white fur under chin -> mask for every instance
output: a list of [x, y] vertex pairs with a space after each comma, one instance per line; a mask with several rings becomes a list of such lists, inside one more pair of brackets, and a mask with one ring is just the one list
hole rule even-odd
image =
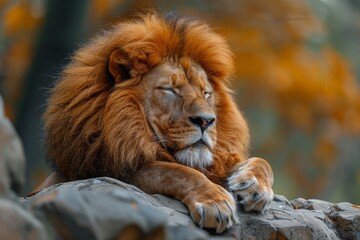
[[213, 159], [212, 152], [205, 146], [201, 146], [203, 147], [192, 147], [186, 148], [175, 153], [175, 157], [179, 163], [191, 167], [205, 168], [213, 164]]

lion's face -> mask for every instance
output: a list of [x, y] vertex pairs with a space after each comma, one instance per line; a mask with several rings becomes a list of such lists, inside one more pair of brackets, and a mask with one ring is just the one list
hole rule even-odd
[[169, 62], [164, 63], [158, 66], [153, 69], [142, 78], [145, 85], [146, 91], [144, 106], [148, 122], [153, 131], [157, 141], [166, 149], [173, 154], [178, 162], [187, 166], [203, 168], [212, 164], [213, 159], [212, 152], [216, 142], [216, 118], [214, 108], [214, 99], [213, 90], [202, 67], [188, 59], [181, 59], [179, 63]]

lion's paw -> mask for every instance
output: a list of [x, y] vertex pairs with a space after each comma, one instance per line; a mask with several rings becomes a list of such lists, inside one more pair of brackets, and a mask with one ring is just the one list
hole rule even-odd
[[193, 197], [192, 197], [190, 202], [186, 203], [189, 209], [191, 216], [196, 223], [202, 228], [212, 228], [216, 229], [216, 233], [221, 233], [227, 228], [239, 223], [236, 208], [236, 204], [234, 199], [232, 195], [219, 185], [213, 184], [214, 189], [208, 189], [204, 190], [203, 194], [197, 194]]
[[242, 208], [247, 212], [254, 211], [259, 212], [263, 212], [273, 199], [273, 192], [272, 188], [273, 180], [273, 173], [271, 168], [269, 164], [264, 160], [260, 158], [251, 158], [243, 162], [236, 165], [237, 170], [228, 178], [228, 188], [234, 196], [241, 208]]

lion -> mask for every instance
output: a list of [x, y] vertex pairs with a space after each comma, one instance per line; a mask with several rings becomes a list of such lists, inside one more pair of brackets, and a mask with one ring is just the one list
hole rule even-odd
[[232, 54], [224, 38], [217, 34], [206, 24], [197, 19], [181, 17], [174, 14], [162, 14], [152, 11], [140, 14], [132, 19], [115, 24], [111, 29], [103, 32], [75, 52], [70, 63], [66, 66], [51, 92], [44, 118], [44, 125], [49, 158], [56, 169], [39, 189], [61, 182], [104, 176], [112, 177], [134, 185], [149, 194], [163, 194], [179, 200], [186, 205], [194, 222], [203, 228], [214, 228], [218, 234], [238, 223], [237, 205], [247, 212], [254, 211], [262, 213], [273, 199], [273, 173], [269, 164], [261, 158], [248, 158], [249, 140], [249, 130], [245, 119], [232, 98], [227, 79], [234, 71]]

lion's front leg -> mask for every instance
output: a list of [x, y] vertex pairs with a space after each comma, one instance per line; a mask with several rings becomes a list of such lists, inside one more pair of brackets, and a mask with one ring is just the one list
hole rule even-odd
[[236, 210], [236, 204], [233, 196], [222, 187], [213, 183], [209, 180], [201, 173], [193, 169], [179, 164], [166, 162], [154, 161], [141, 168], [134, 177], [132, 183], [144, 191], [151, 194], [162, 194], [171, 196], [183, 202], [188, 208], [193, 219], [200, 227], [207, 228], [215, 228], [217, 233], [221, 233], [227, 228], [239, 222]]
[[228, 189], [232, 192], [239, 204], [246, 212], [255, 211], [259, 212], [263, 212], [272, 200], [273, 198], [273, 192], [272, 188], [273, 182], [273, 174], [272, 170], [270, 166], [264, 159], [258, 158], [251, 158], [243, 162], [239, 163], [234, 166], [232, 175], [228, 179]]

